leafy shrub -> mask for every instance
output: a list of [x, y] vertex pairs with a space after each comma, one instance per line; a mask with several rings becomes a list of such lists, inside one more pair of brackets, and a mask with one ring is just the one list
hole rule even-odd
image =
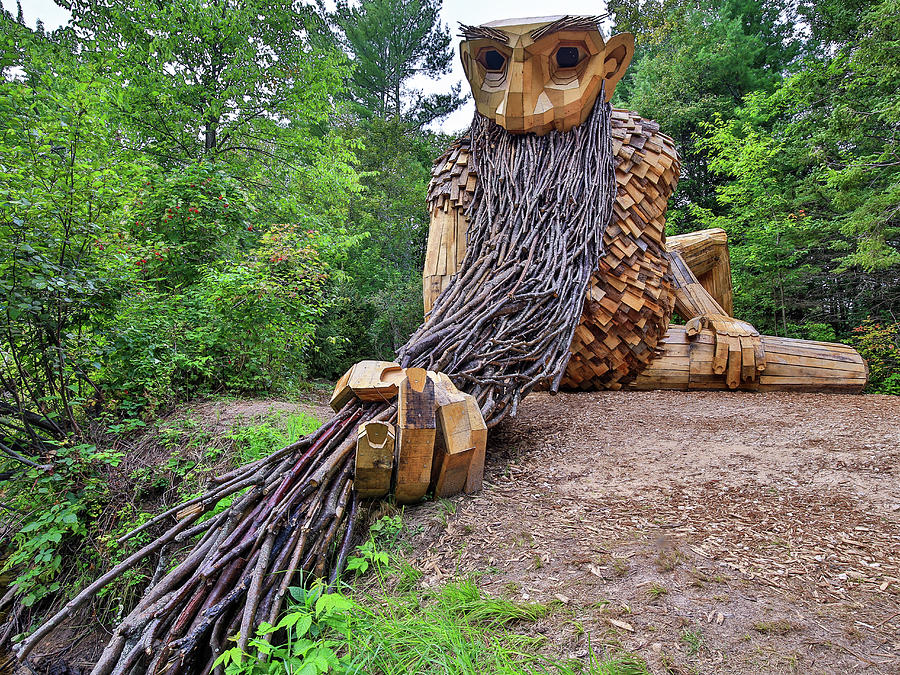
[[813, 322], [806, 322], [800, 325], [788, 323], [788, 336], [801, 339], [829, 342], [839, 342], [837, 334], [833, 326], [827, 323]]
[[240, 245], [249, 246], [254, 240], [254, 212], [247, 194], [234, 179], [229, 177], [222, 168], [210, 162], [198, 162], [177, 169], [155, 173], [142, 187], [130, 211], [126, 213], [126, 228], [132, 235], [135, 245], [131, 252], [135, 266], [141, 269], [145, 278], [158, 280], [171, 288], [198, 280], [206, 266], [225, 257]]
[[900, 322], [888, 323], [868, 317], [860, 326], [853, 329], [853, 345], [866, 360], [869, 368], [869, 392], [900, 395]]
[[22, 604], [28, 607], [60, 589], [59, 575], [72, 569], [63, 567], [65, 545], [74, 538], [79, 538], [87, 534], [87, 523], [96, 515], [95, 510], [108, 492], [108, 486], [102, 478], [100, 468], [107, 464], [116, 466], [123, 453], [98, 451], [94, 445], [56, 448], [52, 472], [41, 468], [31, 468], [15, 481], [9, 482], [3, 496], [14, 510], [26, 514], [22, 525], [12, 539], [11, 551], [2, 570], [15, 570], [19, 573], [14, 582]]
[[[339, 593], [327, 594], [323, 582], [317, 582], [308, 590], [292, 586], [289, 590], [295, 603], [289, 612], [275, 625], [262, 623], [248, 643], [254, 649], [254, 653], [243, 653], [238, 646], [225, 651], [217, 659], [213, 666], [223, 665], [227, 674], [297, 673], [305, 675], [317, 675], [333, 671], [346, 672], [347, 658], [339, 658], [338, 653], [349, 637], [351, 621], [351, 609], [356, 605], [351, 599]], [[283, 645], [274, 646], [269, 642], [271, 636], [283, 630], [287, 640]], [[260, 656], [269, 659], [271, 663], [261, 661]]]
[[151, 281], [136, 279], [123, 296], [119, 313], [105, 327], [100, 349], [104, 366], [101, 380], [112, 398], [124, 405], [145, 409], [148, 413], [165, 401], [222, 389], [245, 392], [284, 390], [297, 386], [308, 373], [316, 330], [328, 306], [330, 269], [321, 257], [322, 238], [317, 231], [290, 225], [272, 225], [257, 244], [240, 262], [221, 268], [209, 267], [196, 283], [174, 290], [161, 288]]

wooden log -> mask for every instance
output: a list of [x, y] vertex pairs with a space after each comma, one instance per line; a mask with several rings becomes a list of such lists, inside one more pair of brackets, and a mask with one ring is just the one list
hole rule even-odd
[[338, 381], [330, 401], [330, 406], [337, 412], [354, 396], [364, 401], [375, 401], [382, 402], [391, 400], [397, 395], [399, 382], [403, 379], [404, 375], [402, 367], [394, 362], [368, 360], [359, 362], [350, 368]]
[[395, 496], [398, 503], [410, 503], [420, 500], [427, 492], [430, 482], [436, 432], [435, 397], [434, 384], [423, 368], [407, 368], [405, 379], [400, 383], [399, 390], [398, 425], [398, 463]]
[[379, 421], [370, 421], [361, 424], [358, 431], [355, 463], [354, 486], [359, 497], [365, 498], [385, 496], [389, 493], [394, 462], [394, 449], [395, 433], [393, 425]]
[[[862, 391], [867, 381], [867, 366], [861, 356], [851, 348], [845, 345], [768, 336], [762, 336], [766, 367], [759, 375], [759, 382], [740, 381], [738, 389], [759, 391], [808, 391], [858, 393]], [[727, 377], [737, 377], [736, 373], [719, 372], [720, 362], [719, 357], [724, 343], [725, 355], [731, 345], [726, 340], [717, 340], [712, 331], [704, 330], [693, 340], [688, 340], [683, 326], [671, 325], [661, 344], [662, 353], [628, 388], [642, 390], [659, 389], [704, 390], [728, 388]]]

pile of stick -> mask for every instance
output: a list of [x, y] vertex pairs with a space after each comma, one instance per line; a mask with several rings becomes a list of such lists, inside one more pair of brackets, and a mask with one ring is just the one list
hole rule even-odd
[[[243, 649], [261, 621], [275, 622], [288, 588], [318, 576], [336, 582], [360, 528], [360, 502], [353, 490], [353, 463], [358, 424], [375, 420], [396, 422], [396, 405], [369, 403], [353, 398], [319, 431], [267, 457], [223, 475], [205, 494], [160, 515], [123, 537], [119, 542], [175, 518], [169, 529], [90, 585], [16, 648], [18, 657], [23, 660], [45, 636], [87, 604], [101, 588], [151, 554], [159, 554], [158, 571], [141, 601], [116, 629], [92, 673], [176, 673], [208, 671], [230, 636], [240, 633], [239, 644]], [[477, 397], [488, 425], [515, 411], [519, 400], [542, 381], [555, 388], [566, 367], [570, 339], [581, 314], [585, 290], [599, 257], [602, 232], [609, 219], [615, 191], [608, 133], [608, 106], [600, 104], [589, 122], [571, 133], [584, 152], [566, 154], [559, 146], [573, 140], [555, 132], [543, 137], [513, 137], [482, 117], [473, 126], [473, 156], [483, 177], [471, 209], [468, 252], [457, 279], [441, 294], [429, 319], [400, 351], [403, 366], [445, 371], [461, 389]], [[167, 574], [168, 552], [194, 542], [185, 560]], [[216, 515], [208, 516], [225, 497], [234, 501]], [[533, 166], [553, 167], [553, 171], [537, 175]]]

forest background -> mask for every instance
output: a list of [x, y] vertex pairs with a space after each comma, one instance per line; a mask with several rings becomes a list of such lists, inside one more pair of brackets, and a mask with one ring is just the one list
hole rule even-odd
[[[364, 0], [331, 8], [282, 0], [184, 0], [173, 4], [139, 0], [65, 0], [72, 21], [53, 31], [27, 26], [21, 12], [3, 12], [0, 58], [0, 377], [0, 441], [5, 499], [27, 516], [15, 520], [13, 564], [37, 560], [19, 583], [29, 605], [58, 590], [50, 581], [62, 565], [55, 545], [79, 529], [86, 502], [65, 482], [91, 462], [105, 462], [108, 433], [141, 427], [179, 402], [210, 394], [291, 395], [316, 378], [332, 380], [360, 358], [391, 358], [422, 319], [421, 276], [429, 220], [424, 198], [432, 163], [453, 138], [430, 129], [464, 102], [460, 87], [430, 95], [412, 84], [447, 73], [456, 54], [451, 29], [439, 22], [440, 0]], [[670, 234], [722, 226], [730, 237], [737, 315], [766, 334], [852, 343], [870, 362], [870, 391], [900, 395], [900, 0], [693, 0], [612, 0], [615, 30], [635, 33], [638, 52], [613, 102], [658, 122], [676, 141], [683, 160], [681, 183], [669, 206]], [[25, 466], [35, 482], [10, 480]]]

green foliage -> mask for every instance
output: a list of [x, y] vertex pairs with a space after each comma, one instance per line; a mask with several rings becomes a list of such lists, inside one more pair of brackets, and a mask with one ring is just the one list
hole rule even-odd
[[350, 230], [356, 238], [355, 254], [340, 264], [347, 276], [335, 290], [336, 298], [323, 323], [317, 340], [318, 354], [315, 374], [335, 379], [354, 362], [368, 358], [393, 359], [396, 350], [422, 321], [421, 268], [424, 258], [429, 218], [424, 198], [433, 160], [447, 141], [400, 121], [367, 120], [348, 132], [356, 145], [363, 189], [349, 209]]
[[[618, 102], [660, 122], [663, 130], [676, 138], [683, 161], [681, 181], [669, 212], [669, 229], [676, 234], [706, 227], [723, 227], [729, 235], [734, 276], [736, 313], [764, 332], [805, 337], [805, 326], [828, 324], [837, 338], [845, 338], [873, 307], [894, 312], [900, 307], [900, 286], [897, 281], [900, 246], [897, 149], [898, 95], [895, 84], [900, 68], [897, 56], [898, 1], [789, 3], [762, 0], [732, 0], [722, 3], [657, 0], [637, 3], [627, 0], [611, 3], [620, 29], [634, 30], [639, 40], [633, 71], [617, 88]], [[792, 18], [802, 16], [809, 31], [793, 31]]]
[[248, 463], [263, 458], [275, 450], [286, 446], [313, 432], [321, 426], [321, 421], [308, 414], [302, 412], [294, 415], [287, 416], [284, 420], [273, 418], [259, 424], [241, 426], [226, 437], [234, 443], [233, 460], [236, 466]]
[[[663, 130], [677, 141], [683, 165], [676, 207], [689, 203], [707, 209], [715, 209], [715, 177], [710, 175], [705, 152], [694, 145], [703, 124], [717, 115], [730, 119], [746, 94], [755, 91], [770, 91], [778, 81], [780, 71], [789, 61], [796, 50], [787, 25], [779, 16], [792, 13], [787, 4], [760, 0], [727, 0], [723, 2], [667, 0], [648, 2], [624, 0], [610, 3], [610, 10], [616, 12], [617, 28], [638, 33], [637, 53], [629, 73], [616, 90], [618, 103], [660, 123]], [[689, 230], [697, 226], [688, 211], [681, 214]]]
[[81, 408], [98, 395], [90, 377], [96, 362], [96, 353], [88, 338], [91, 327], [110, 313], [114, 282], [108, 276], [102, 253], [95, 243], [110, 224], [123, 196], [139, 177], [139, 166], [115, 142], [116, 129], [104, 111], [107, 99], [91, 68], [78, 66], [61, 59], [43, 40], [19, 32], [26, 51], [20, 64], [24, 77], [0, 82], [0, 286], [3, 299], [0, 326], [3, 354], [0, 376], [5, 394], [0, 408], [12, 407], [18, 414], [18, 427], [23, 427], [38, 452], [48, 434], [58, 440], [79, 429], [77, 421]]
[[254, 211], [248, 195], [236, 181], [225, 173], [225, 167], [209, 162], [197, 162], [165, 172], [156, 172], [137, 193], [135, 203], [126, 215], [126, 227], [137, 246], [131, 255], [145, 278], [161, 282], [168, 290], [195, 282], [207, 266], [223, 259], [233, 258], [239, 244], [249, 245], [257, 239], [252, 233], [254, 229]]
[[25, 514], [24, 523], [12, 539], [10, 552], [2, 570], [19, 570], [15, 582], [21, 603], [27, 607], [60, 589], [59, 576], [64, 570], [63, 562], [65, 548], [75, 538], [87, 534], [89, 521], [95, 516], [108, 490], [100, 472], [105, 465], [116, 466], [124, 454], [98, 450], [90, 444], [59, 448], [54, 451], [54, 468], [51, 472], [41, 468], [30, 468], [23, 477], [6, 487], [5, 497], [15, 511]]
[[313, 358], [316, 329], [328, 308], [329, 267], [322, 258], [325, 241], [318, 232], [292, 225], [272, 225], [237, 265], [207, 268], [197, 283], [174, 291], [159, 288], [155, 280], [134, 279], [120, 306], [120, 310], [104, 331], [101, 381], [109, 390], [112, 397], [151, 409], [169, 400], [192, 396], [222, 387], [237, 391], [272, 391], [297, 389]]
[[854, 328], [852, 341], [853, 345], [866, 360], [869, 368], [869, 390], [876, 393], [900, 395], [900, 322], [888, 322], [867, 318], [862, 324]]
[[240, 163], [242, 154], [260, 155], [278, 160], [293, 159], [297, 148], [290, 147], [302, 134], [290, 134], [288, 144], [282, 130], [307, 132], [327, 121], [333, 110], [331, 96], [340, 90], [343, 58], [336, 50], [313, 47], [304, 29], [317, 21], [309, 7], [289, 0], [257, 0], [224, 4], [193, 0], [161, 4], [144, 0], [74, 0], [68, 3], [75, 31], [83, 47], [107, 68], [110, 76], [118, 81], [116, 107], [138, 141], [151, 153], [168, 161], [212, 154], [221, 159], [230, 156]]
[[842, 219], [843, 231], [856, 242], [855, 250], [847, 255], [844, 261], [845, 266], [856, 265], [868, 270], [895, 268], [900, 264], [900, 168], [896, 159], [900, 148], [900, 140], [894, 132], [900, 122], [900, 100], [896, 85], [900, 72], [900, 1], [884, 0], [875, 4], [862, 17], [853, 40], [827, 65], [825, 84], [831, 92], [831, 109], [819, 137], [824, 147], [828, 165], [823, 170], [823, 178], [830, 189], [833, 206]]
[[649, 671], [641, 660], [626, 654], [613, 654], [604, 659], [591, 652], [586, 662], [546, 657], [537, 653], [542, 641], [512, 631], [515, 625], [534, 621], [548, 611], [542, 604], [519, 605], [484, 594], [468, 579], [429, 592], [418, 589], [390, 594], [371, 595], [362, 591], [325, 594], [321, 581], [308, 590], [290, 588], [294, 604], [275, 626], [264, 624], [249, 642], [252, 651], [243, 654], [236, 646], [218, 657], [229, 675], [267, 673], [420, 673], [490, 673], [508, 675], [548, 673], [563, 675], [646, 675]]
[[[274, 675], [284, 673], [315, 675], [331, 672], [346, 672], [346, 658], [339, 657], [338, 653], [350, 634], [351, 612], [355, 606], [352, 600], [338, 593], [327, 594], [323, 582], [317, 582], [308, 589], [293, 587], [289, 589], [295, 604], [287, 614], [275, 625], [262, 623], [247, 644], [254, 649], [254, 653], [245, 653], [238, 647], [227, 650], [216, 659], [214, 666], [223, 665], [228, 675], [270, 673]], [[273, 647], [270, 642], [271, 636], [281, 631], [287, 636], [285, 644]]]
[[463, 103], [459, 83], [455, 84], [449, 93], [426, 95], [411, 84], [411, 77], [419, 75], [433, 77], [449, 73], [454, 57], [450, 32], [440, 21], [441, 0], [366, 0], [352, 4], [344, 0], [338, 0], [335, 12], [328, 16], [339, 36], [342, 47], [352, 57], [354, 66], [351, 81], [351, 94], [357, 104], [356, 109], [363, 117], [390, 118], [395, 121], [404, 120], [420, 127], [450, 114]]

